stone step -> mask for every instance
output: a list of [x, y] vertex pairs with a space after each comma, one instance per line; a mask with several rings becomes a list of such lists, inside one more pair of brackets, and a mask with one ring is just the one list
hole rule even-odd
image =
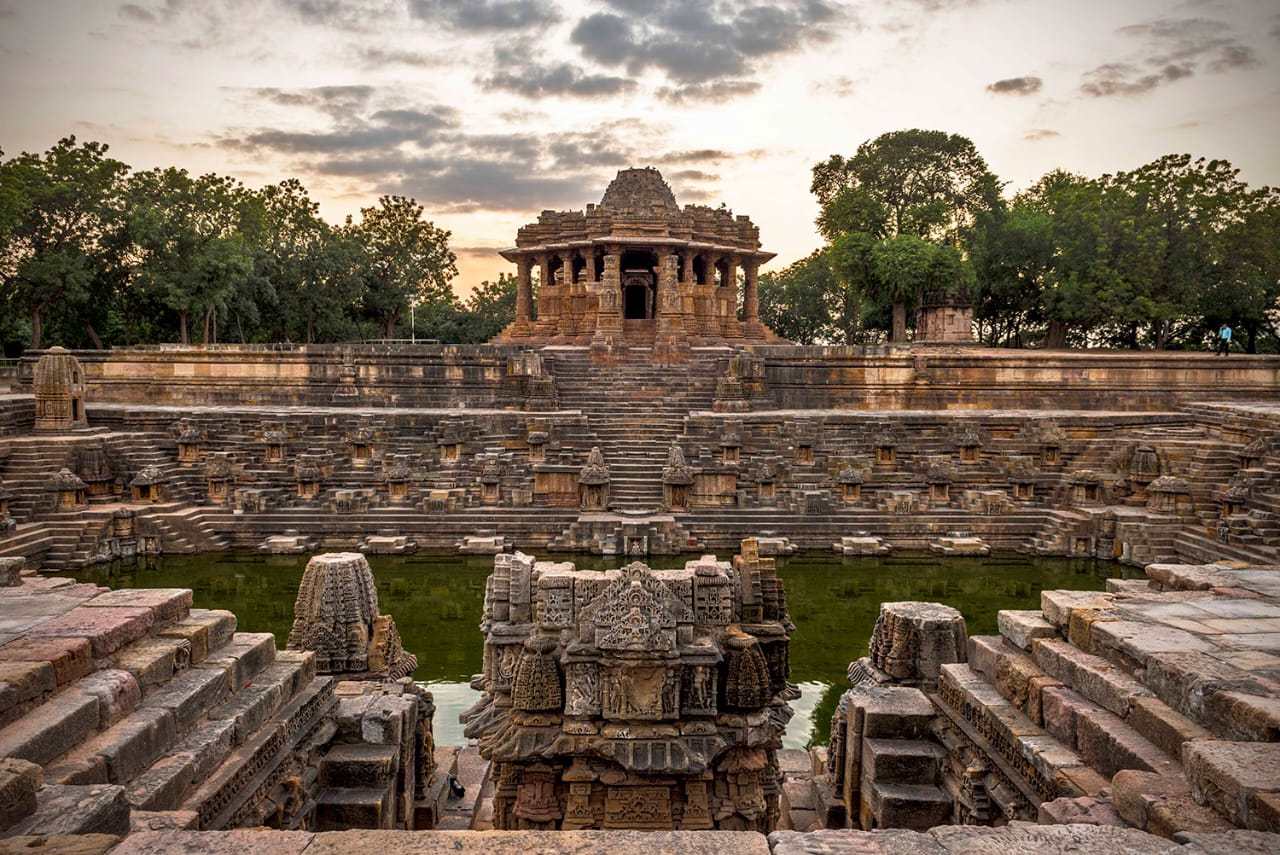
[[1270, 832], [1280, 831], [1280, 743], [1235, 742], [1211, 740], [1187, 743], [1183, 749], [1183, 760], [1194, 800], [1213, 809], [1237, 827]]
[[38, 805], [36, 811], [6, 831], [5, 837], [105, 834], [123, 836], [130, 831], [130, 808], [122, 787], [114, 785], [63, 785], [47, 783], [37, 794]]
[[921, 831], [946, 823], [950, 820], [953, 808], [951, 798], [938, 787], [930, 785], [891, 784], [877, 782], [870, 785], [869, 798], [864, 799], [862, 825], [863, 829], [890, 828], [900, 828]]
[[321, 760], [319, 773], [321, 786], [328, 788], [376, 788], [384, 791], [393, 784], [399, 757], [398, 746], [364, 743], [340, 744], [331, 747]]
[[0, 757], [14, 757], [44, 766], [73, 748], [98, 731], [100, 719], [99, 698], [71, 687], [60, 692], [38, 707], [38, 712], [28, 714], [0, 730]]

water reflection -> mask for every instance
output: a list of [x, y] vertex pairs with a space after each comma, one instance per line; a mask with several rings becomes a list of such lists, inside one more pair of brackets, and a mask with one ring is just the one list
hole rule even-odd
[[[843, 688], [848, 662], [864, 654], [881, 601], [926, 600], [947, 603], [963, 612], [971, 634], [995, 634], [997, 610], [1038, 608], [1040, 590], [1062, 588], [1101, 590], [1106, 578], [1134, 572], [1117, 564], [1014, 556], [983, 559], [941, 559], [930, 555], [850, 560], [826, 554], [804, 554], [777, 561], [796, 628], [791, 644], [792, 678], [804, 691], [784, 741], [789, 748], [825, 743], [830, 719]], [[483, 557], [371, 557], [382, 612], [393, 615], [406, 648], [416, 654], [421, 664], [414, 675], [434, 692], [436, 702], [435, 731], [438, 744], [459, 744], [464, 740], [458, 718], [478, 697], [469, 687], [471, 675], [481, 670], [482, 638], [480, 631], [484, 584], [493, 562]], [[254, 554], [220, 553], [195, 556], [164, 556], [152, 566], [98, 568], [78, 574], [80, 579], [114, 587], [190, 587], [197, 607], [230, 609], [238, 615], [240, 631], [273, 632], [282, 645], [292, 624], [294, 600], [307, 556], [262, 556]], [[603, 569], [621, 562], [576, 555], [555, 557], [576, 562], [580, 569]], [[654, 559], [656, 567], [684, 566], [684, 556]]]

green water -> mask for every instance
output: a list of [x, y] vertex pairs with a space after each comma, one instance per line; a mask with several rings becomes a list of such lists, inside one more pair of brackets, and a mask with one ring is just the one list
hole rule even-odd
[[[792, 679], [803, 691], [785, 741], [789, 748], [825, 742], [830, 719], [845, 682], [847, 663], [865, 653], [880, 602], [920, 599], [945, 603], [963, 612], [970, 634], [994, 634], [997, 610], [1038, 608], [1040, 590], [1061, 588], [1102, 590], [1105, 579], [1134, 572], [1117, 564], [1013, 556], [982, 559], [935, 558], [931, 556], [845, 559], [816, 552], [777, 560], [785, 584], [789, 610], [796, 627], [791, 640]], [[479, 631], [484, 585], [493, 560], [480, 557], [371, 557], [382, 612], [392, 614], [405, 646], [420, 659], [415, 676], [433, 691], [436, 701], [435, 731], [438, 744], [462, 744], [463, 738], [458, 718], [478, 697], [469, 687], [471, 675], [481, 670], [482, 637]], [[296, 592], [308, 556], [267, 557], [253, 554], [221, 553], [193, 556], [165, 556], [154, 566], [99, 568], [77, 574], [79, 579], [113, 587], [192, 587], [196, 607], [228, 609], [237, 614], [240, 631], [274, 633], [282, 646], [291, 626]], [[588, 570], [618, 565], [600, 558], [555, 556]], [[683, 567], [684, 557], [654, 558], [654, 567]]]

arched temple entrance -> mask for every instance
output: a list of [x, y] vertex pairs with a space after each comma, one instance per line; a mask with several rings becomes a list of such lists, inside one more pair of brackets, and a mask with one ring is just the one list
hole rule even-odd
[[621, 263], [621, 283], [623, 294], [623, 320], [648, 320], [655, 318], [657, 276], [656, 271], [658, 260], [655, 252], [644, 250], [631, 250], [622, 254]]

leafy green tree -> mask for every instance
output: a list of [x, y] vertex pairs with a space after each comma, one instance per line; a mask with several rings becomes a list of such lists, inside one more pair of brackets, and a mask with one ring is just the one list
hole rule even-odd
[[75, 137], [65, 137], [42, 156], [25, 152], [0, 166], [0, 278], [10, 311], [28, 318], [31, 348], [42, 347], [45, 320], [51, 312], [62, 312], [84, 325], [92, 340], [102, 346], [85, 310], [109, 302], [111, 289], [120, 283], [122, 258], [117, 237], [120, 224], [120, 191], [128, 166], [106, 156], [107, 146], [96, 142], [77, 144]]
[[377, 322], [382, 338], [391, 338], [399, 324], [407, 317], [411, 301], [418, 313], [428, 327], [439, 315], [452, 310], [456, 300], [449, 283], [457, 275], [456, 256], [448, 248], [449, 233], [422, 219], [423, 207], [413, 199], [396, 196], [383, 196], [376, 207], [362, 208], [360, 223], [348, 222], [345, 228], [360, 249], [364, 288], [362, 302], [366, 314]]
[[852, 344], [856, 338], [861, 300], [857, 290], [842, 285], [832, 269], [829, 250], [820, 250], [778, 272], [769, 272], [761, 275], [759, 282], [760, 316], [767, 325], [781, 336], [798, 344]]
[[[840, 285], [855, 289], [868, 305], [886, 302], [891, 308], [890, 341], [905, 341], [908, 309], [926, 287], [942, 288], [938, 266], [955, 260], [937, 253], [940, 244], [961, 245], [967, 240], [977, 217], [1000, 206], [1000, 184], [968, 138], [936, 131], [914, 129], [889, 133], [862, 144], [850, 159], [836, 154], [813, 167], [811, 189], [822, 206], [817, 225], [830, 244], [831, 266]], [[951, 290], [971, 278], [962, 264], [945, 287]]]
[[270, 284], [256, 302], [260, 305], [272, 297], [278, 310], [268, 337], [289, 341], [296, 336], [307, 343], [315, 342], [317, 323], [341, 307], [355, 302], [357, 281], [339, 258], [332, 228], [319, 217], [318, 204], [311, 200], [305, 187], [295, 178], [262, 188], [256, 195], [261, 212], [260, 238], [256, 242], [256, 276]]
[[462, 343], [482, 343], [490, 340], [514, 320], [517, 295], [517, 277], [507, 273], [500, 273], [496, 281], [484, 280], [474, 289], [465, 302], [460, 318], [461, 324], [456, 340]]
[[1029, 204], [1025, 198], [1018, 196], [1008, 208], [999, 207], [978, 216], [970, 245], [975, 277], [975, 288], [972, 294], [980, 339], [988, 344], [1022, 345], [1026, 339], [1042, 334], [1045, 322], [1044, 295], [1055, 261], [1051, 216], [1046, 211]]
[[129, 187], [129, 229], [138, 254], [137, 283], [178, 316], [180, 341], [188, 344], [188, 321], [192, 315], [202, 318], [202, 342], [212, 342], [215, 313], [226, 308], [238, 291], [249, 282], [254, 272], [254, 249], [242, 229], [250, 196], [238, 182], [226, 177], [208, 174], [192, 179], [185, 170], [169, 167], [134, 174]]

